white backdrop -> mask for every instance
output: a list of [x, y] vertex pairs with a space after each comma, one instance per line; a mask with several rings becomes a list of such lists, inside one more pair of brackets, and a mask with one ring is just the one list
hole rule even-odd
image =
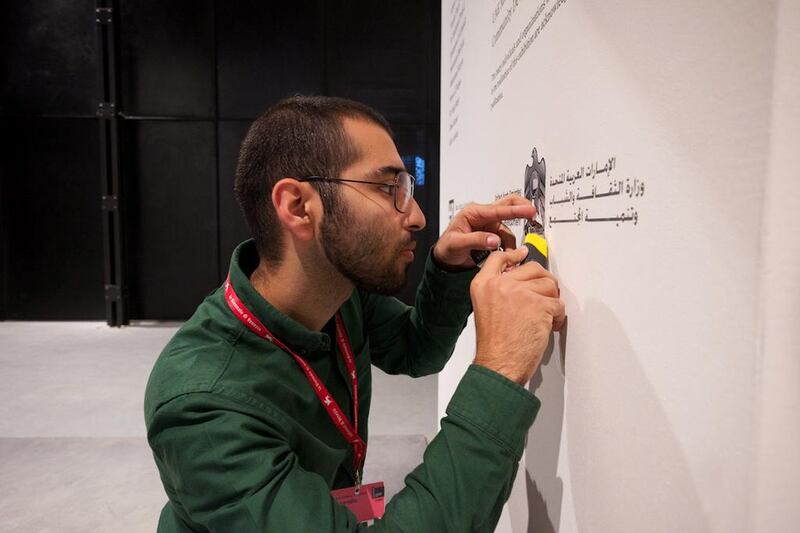
[[[551, 268], [559, 277], [570, 320], [530, 386], [544, 404], [529, 436], [525, 459], [498, 531], [789, 531], [800, 526], [800, 428], [800, 362], [800, 254], [793, 229], [795, 207], [800, 199], [794, 153], [800, 146], [799, 86], [800, 14], [797, 1], [516, 0], [445, 0], [442, 7], [441, 228], [459, 207], [471, 201], [486, 203], [509, 191], [522, 190], [533, 147], [546, 166], [545, 231], [550, 246]], [[474, 354], [474, 330], [471, 323], [439, 381], [440, 415]], [[522, 225], [512, 227], [522, 238]]]

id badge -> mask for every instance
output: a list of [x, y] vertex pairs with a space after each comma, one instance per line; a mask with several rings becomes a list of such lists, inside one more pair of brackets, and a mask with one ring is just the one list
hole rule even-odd
[[331, 495], [341, 504], [345, 506], [355, 515], [358, 522], [362, 522], [382, 517], [384, 513], [384, 482], [376, 482], [374, 483], [362, 485], [358, 494], [355, 493], [355, 487], [348, 487], [331, 491]]

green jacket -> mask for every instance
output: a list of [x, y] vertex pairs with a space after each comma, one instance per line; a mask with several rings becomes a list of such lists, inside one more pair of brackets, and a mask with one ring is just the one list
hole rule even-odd
[[[493, 531], [510, 490], [527, 432], [538, 410], [539, 401], [522, 387], [489, 370], [473, 365], [465, 374], [449, 404], [439, 432], [427, 448], [422, 463], [405, 478], [406, 486], [387, 504], [384, 517], [368, 528], [329, 495], [331, 490], [354, 484], [353, 450], [333, 424], [294, 358], [247, 329], [229, 310], [221, 287], [212, 292], [163, 350], [151, 374], [145, 396], [145, 417], [148, 439], [169, 500], [161, 513], [158, 532], [210, 531], [239, 533], [252, 532], [406, 531], [410, 532]], [[356, 290], [340, 309], [355, 356], [359, 383], [359, 432], [366, 443], [371, 392], [371, 364], [391, 374], [421, 376], [442, 370], [471, 311], [468, 286], [475, 272], [445, 273], [429, 257], [413, 308], [395, 299]], [[351, 385], [335, 341], [333, 320], [320, 332], [311, 331], [276, 310], [255, 291], [248, 278], [259, 262], [252, 239], [238, 246], [231, 261], [230, 281], [241, 300], [279, 338], [307, 360], [348, 416], [352, 420]]]

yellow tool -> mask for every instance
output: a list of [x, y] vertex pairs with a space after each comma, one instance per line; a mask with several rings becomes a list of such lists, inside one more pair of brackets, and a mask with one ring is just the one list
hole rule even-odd
[[522, 264], [533, 261], [538, 263], [546, 269], [548, 269], [548, 245], [543, 235], [535, 233], [528, 233], [523, 240], [523, 245], [527, 247], [529, 251], [527, 257], [523, 260]]
[[[548, 247], [547, 242], [542, 234], [534, 233], [528, 233], [523, 240], [522, 244], [528, 248], [529, 252], [527, 256], [522, 262], [522, 264], [533, 261], [538, 263], [546, 269], [548, 269]], [[471, 250], [471, 257], [478, 267], [481, 267], [492, 251], [486, 250]], [[502, 248], [497, 249], [502, 250]]]

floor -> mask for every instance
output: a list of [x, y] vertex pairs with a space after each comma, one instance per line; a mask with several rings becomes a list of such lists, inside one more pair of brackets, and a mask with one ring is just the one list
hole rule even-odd
[[[155, 358], [177, 328], [178, 324], [141, 323], [118, 330], [96, 322], [0, 322], [0, 491], [0, 532], [154, 532], [158, 514], [166, 499], [147, 445], [142, 412], [143, 389]], [[364, 480], [384, 479], [389, 497], [403, 487], [403, 476], [420, 462], [426, 443], [436, 432], [436, 377], [416, 379], [386, 375], [375, 368], [372, 412], [370, 419], [370, 446]]]

